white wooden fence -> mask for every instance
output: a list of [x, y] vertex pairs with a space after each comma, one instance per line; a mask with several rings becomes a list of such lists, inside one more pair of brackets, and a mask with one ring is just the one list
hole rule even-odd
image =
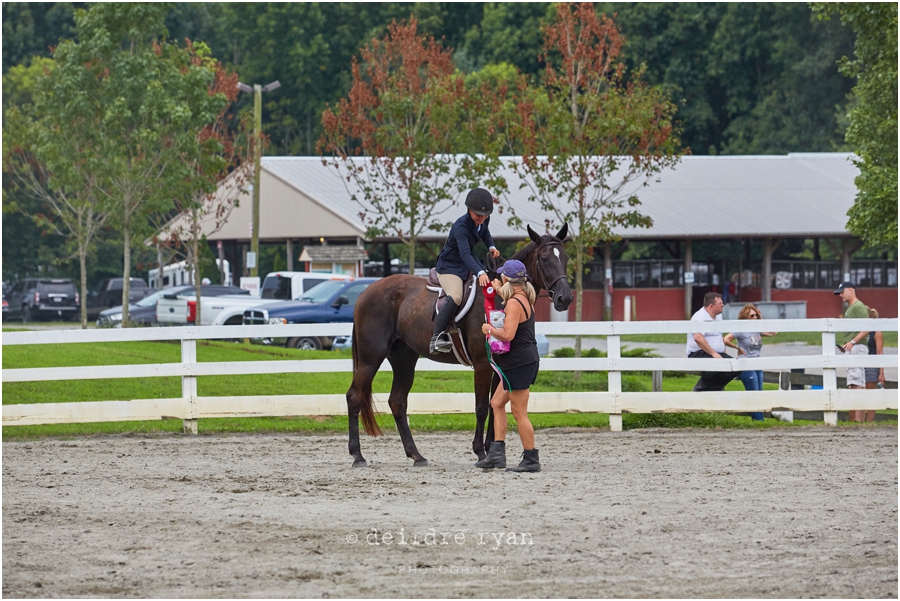
[[[739, 412], [778, 410], [823, 411], [826, 424], [837, 425], [837, 411], [864, 409], [897, 409], [897, 391], [836, 389], [836, 369], [852, 367], [897, 367], [897, 355], [855, 356], [836, 354], [835, 332], [848, 330], [849, 321], [830, 319], [700, 322], [623, 322], [537, 323], [537, 332], [550, 336], [607, 336], [607, 358], [549, 358], [541, 360], [542, 371], [608, 371], [608, 392], [533, 392], [529, 405], [529, 412], [593, 412], [610, 414], [610, 430], [622, 431], [622, 413]], [[323, 415], [337, 415], [346, 413], [345, 394], [212, 397], [197, 396], [197, 378], [204, 376], [254, 374], [352, 372], [351, 359], [229, 362], [197, 362], [196, 340], [274, 337], [350, 335], [351, 324], [284, 325], [141, 328], [118, 330], [64, 330], [3, 333], [2, 346], [105, 342], [181, 340], [181, 363], [160, 364], [2, 369], [2, 382], [21, 382], [174, 376], [182, 377], [182, 396], [175, 398], [3, 405], [3, 426], [69, 423], [152, 420], [175, 418], [184, 420], [185, 430], [196, 433], [198, 418]], [[631, 334], [763, 331], [822, 333], [821, 355], [765, 357], [745, 359], [631, 358], [621, 357], [621, 336]], [[822, 368], [823, 390], [730, 391], [726, 392], [622, 392], [621, 374], [630, 371], [728, 371], [753, 370], [786, 371], [795, 368]], [[473, 413], [474, 393], [412, 393], [409, 399], [409, 413]], [[898, 319], [853, 319], [852, 330], [897, 331]], [[419, 359], [418, 371], [466, 371], [470, 368]], [[377, 411], [388, 413], [387, 394], [375, 394]], [[380, 369], [390, 371], [387, 361]]]

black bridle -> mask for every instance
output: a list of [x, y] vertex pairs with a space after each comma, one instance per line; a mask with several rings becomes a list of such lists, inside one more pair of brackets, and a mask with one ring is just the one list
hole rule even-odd
[[[560, 241], [555, 240], [550, 240], [535, 245], [534, 260], [535, 269], [540, 278], [540, 282], [551, 300], [553, 300], [555, 293], [552, 289], [560, 280], [565, 280], [566, 276], [565, 272], [558, 276], [548, 283], [548, 279], [541, 266], [540, 253], [549, 247], [558, 247], [561, 252], [565, 252]], [[502, 257], [493, 258], [488, 252], [485, 264], [488, 271], [491, 273], [492, 279], [497, 276], [496, 270], [506, 259]]]
[[565, 280], [566, 276], [565, 272], [558, 276], [548, 283], [547, 278], [541, 266], [540, 256], [539, 255], [542, 250], [549, 247], [557, 247], [564, 253], [561, 243], [554, 241], [550, 241], [535, 248], [535, 267], [537, 272], [541, 279], [544, 288], [547, 292], [550, 299], [553, 300], [555, 292], [551, 289], [561, 280]]

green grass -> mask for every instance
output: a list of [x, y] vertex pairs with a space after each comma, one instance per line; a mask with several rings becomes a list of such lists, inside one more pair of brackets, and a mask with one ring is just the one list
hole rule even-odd
[[[180, 345], [176, 342], [122, 342], [33, 346], [29, 345], [6, 347], [2, 363], [4, 369], [16, 368], [85, 365], [114, 365], [180, 362]], [[181, 393], [180, 377], [164, 378], [118, 379], [17, 383], [2, 383], [3, 404], [97, 401], [180, 397]], [[294, 392], [306, 394], [345, 394], [351, 380], [350, 373], [283, 374], [198, 377], [198, 393], [203, 396], [281, 395]], [[320, 417], [286, 417], [201, 419], [199, 429], [204, 434], [231, 432], [268, 432], [343, 433], [347, 431], [347, 416], [324, 416]], [[57, 437], [162, 433], [181, 432], [181, 420], [154, 421], [3, 427], [3, 440], [52, 436]], [[228, 342], [207, 341], [198, 343], [198, 361], [233, 361], [350, 358], [349, 352], [307, 351]], [[714, 413], [710, 414], [673, 414], [623, 415], [624, 429], [658, 427], [733, 428], [796, 427], [807, 423], [784, 424], [770, 419], [762, 423], [752, 421], [747, 417]], [[606, 391], [608, 384], [606, 372], [583, 372], [577, 381], [571, 372], [541, 372], [532, 390], [536, 392], [563, 391]], [[422, 372], [417, 375], [413, 392], [472, 392], [471, 372]], [[563, 414], [532, 414], [531, 419], [535, 427], [607, 428], [609, 423], [607, 414], [567, 413]], [[410, 426], [416, 431], [472, 431], [475, 426], [475, 415], [410, 415]], [[663, 391], [690, 391], [698, 377], [666, 372], [663, 382]], [[624, 392], [651, 390], [650, 373], [635, 372], [622, 375]], [[388, 394], [391, 383], [390, 373], [376, 375], [373, 388], [377, 394]], [[380, 415], [379, 422], [386, 431], [396, 430], [392, 415]], [[645, 357], [645, 349], [631, 349], [622, 354]], [[726, 390], [743, 390], [739, 381], [727, 385]], [[765, 384], [766, 389], [775, 389], [775, 384]], [[882, 425], [897, 422], [878, 422]]]

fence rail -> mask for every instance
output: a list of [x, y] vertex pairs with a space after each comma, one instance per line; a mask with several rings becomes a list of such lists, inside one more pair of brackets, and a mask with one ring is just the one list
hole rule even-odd
[[[897, 409], [897, 393], [891, 390], [837, 390], [837, 369], [852, 367], [897, 367], [897, 356], [853, 356], [836, 354], [835, 333], [848, 330], [849, 321], [836, 319], [699, 322], [625, 322], [537, 323], [537, 332], [550, 336], [606, 336], [609, 356], [602, 358], [550, 358], [541, 360], [542, 371], [608, 371], [608, 392], [532, 393], [529, 412], [587, 412], [610, 413], [610, 429], [620, 432], [622, 413], [695, 412], [735, 412], [787, 410], [824, 412], [825, 424], [836, 425], [838, 411], [865, 409]], [[10, 369], [2, 370], [3, 382], [24, 382], [177, 376], [182, 378], [182, 397], [163, 399], [143, 399], [69, 403], [3, 405], [3, 426], [91, 422], [155, 420], [169, 418], [184, 419], [185, 429], [196, 433], [198, 418], [319, 415], [335, 415], [347, 412], [344, 394], [219, 397], [202, 397], [197, 395], [197, 377], [254, 374], [352, 372], [351, 359], [232, 362], [197, 362], [196, 340], [350, 335], [352, 324], [293, 324], [283, 325], [142, 328], [118, 330], [70, 330], [3, 333], [3, 346], [138, 341], [181, 341], [181, 363]], [[763, 331], [820, 332], [822, 337], [822, 355], [811, 355], [733, 359], [639, 358], [621, 357], [621, 336], [632, 334]], [[621, 373], [635, 371], [731, 371], [752, 370], [787, 371], [798, 368], [822, 368], [823, 390], [732, 391], [724, 392], [622, 392]], [[474, 409], [473, 393], [410, 394], [409, 413], [471, 413]], [[852, 320], [853, 331], [897, 331], [898, 319]], [[439, 363], [422, 358], [416, 368], [421, 371], [459, 371], [471, 368]], [[388, 413], [386, 395], [376, 395], [376, 409]], [[380, 370], [390, 371], [387, 361]]]

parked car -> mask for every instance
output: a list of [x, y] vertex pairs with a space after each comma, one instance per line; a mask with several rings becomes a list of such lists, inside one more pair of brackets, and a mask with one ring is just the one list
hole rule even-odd
[[[96, 316], [103, 310], [114, 307], [122, 306], [122, 298], [124, 278], [104, 279], [97, 289], [88, 293], [87, 304], [87, 314], [89, 318]], [[154, 289], [149, 287], [141, 278], [130, 278], [129, 306], [153, 293]]]
[[[261, 305], [244, 311], [244, 325], [257, 325], [261, 324], [280, 325], [298, 323], [321, 323], [352, 322], [356, 300], [362, 292], [379, 278], [362, 278], [351, 281], [330, 281], [319, 284], [297, 300]], [[309, 336], [286, 338], [281, 338], [274, 336], [266, 341], [292, 348], [318, 350], [331, 347], [335, 338]]]
[[[212, 302], [202, 303], [200, 325], [240, 325], [243, 321], [244, 312], [248, 309], [280, 299], [284, 302], [299, 298], [316, 286], [329, 281], [351, 281], [353, 277], [340, 274], [320, 274], [301, 272], [272, 272], [266, 276], [262, 289], [262, 298], [253, 295], [249, 298], [245, 296], [235, 297], [230, 295], [218, 297]], [[188, 293], [175, 297], [168, 295], [161, 298], [157, 306], [157, 318], [161, 324], [172, 325], [185, 325], [189, 323], [196, 323], [195, 314], [195, 298]]]
[[2, 318], [5, 322], [8, 318], [9, 308], [9, 304], [8, 304], [6, 292], [4, 291], [2, 295]]
[[[196, 288], [192, 284], [167, 288], [153, 293], [139, 300], [129, 307], [129, 318], [132, 323], [143, 326], [154, 326], [158, 325], [156, 310], [158, 300], [165, 295], [193, 294]], [[210, 285], [201, 285], [201, 297], [214, 297], [224, 295], [242, 295], [249, 296], [249, 292], [234, 286]], [[121, 327], [122, 307], [118, 306], [100, 312], [97, 319], [97, 328]]]
[[17, 283], [12, 289], [8, 298], [9, 308], [8, 317], [12, 319], [18, 318], [25, 322], [33, 321], [39, 319], [49, 319], [76, 320], [79, 314], [80, 300], [75, 284], [69, 279], [57, 279], [27, 278]]
[[309, 272], [279, 271], [270, 273], [266, 276], [261, 289], [260, 299], [291, 300], [298, 298], [320, 283], [331, 280], [350, 280], [354, 278], [350, 275]]

